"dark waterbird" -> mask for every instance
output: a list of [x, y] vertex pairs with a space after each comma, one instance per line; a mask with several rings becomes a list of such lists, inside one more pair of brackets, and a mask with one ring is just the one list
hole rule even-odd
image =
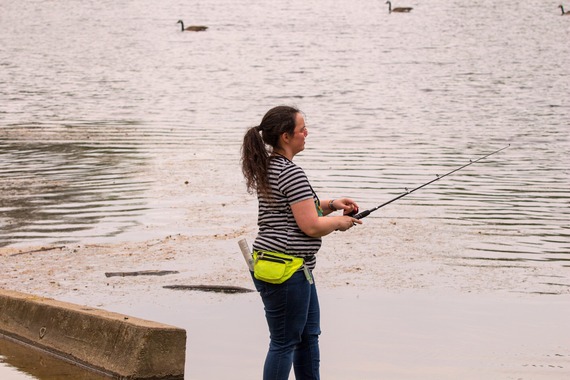
[[392, 6], [390, 1], [386, 1], [386, 5], [387, 3], [389, 6], [389, 13], [395, 12], [402, 13], [408, 13], [414, 8], [410, 7], [396, 7], [392, 9]]
[[189, 26], [185, 28], [182, 20], [178, 20], [178, 22], [176, 22], [181, 24], [181, 30], [182, 32], [187, 31], [194, 31], [196, 32], [201, 31], [205, 31], [209, 28], [206, 26]]
[[563, 6], [564, 5], [559, 5], [558, 7], [560, 8], [562, 13], [560, 14], [563, 15], [570, 15], [570, 11], [566, 11], [565, 13]]

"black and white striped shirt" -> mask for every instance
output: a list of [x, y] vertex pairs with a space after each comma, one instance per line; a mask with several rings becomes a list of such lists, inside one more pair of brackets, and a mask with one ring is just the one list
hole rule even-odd
[[283, 156], [271, 156], [268, 173], [269, 177], [269, 182], [273, 198], [271, 202], [260, 194], [258, 198], [259, 204], [258, 219], [259, 233], [253, 244], [253, 250], [265, 250], [283, 253], [304, 258], [306, 265], [313, 270], [317, 261], [315, 255], [321, 247], [321, 239], [308, 236], [300, 229], [295, 220], [291, 208], [292, 204], [308, 199], [313, 199], [317, 205], [318, 198], [311, 187], [307, 177], [302, 169]]

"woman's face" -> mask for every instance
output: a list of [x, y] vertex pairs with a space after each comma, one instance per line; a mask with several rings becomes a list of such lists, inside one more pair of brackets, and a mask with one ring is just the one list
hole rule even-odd
[[295, 119], [295, 128], [293, 133], [290, 137], [290, 141], [289, 143], [292, 150], [293, 155], [294, 155], [304, 150], [305, 144], [305, 139], [308, 135], [308, 131], [305, 125], [304, 117], [301, 113], [297, 113]]

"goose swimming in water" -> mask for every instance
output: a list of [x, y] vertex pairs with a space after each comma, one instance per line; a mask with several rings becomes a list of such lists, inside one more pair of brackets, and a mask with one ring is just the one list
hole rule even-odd
[[392, 9], [391, 3], [390, 1], [386, 1], [386, 5], [387, 3], [389, 6], [389, 13], [396, 12], [403, 13], [407, 13], [409, 12], [414, 8], [410, 7], [396, 7]]
[[178, 22], [176, 22], [181, 24], [181, 30], [182, 32], [187, 31], [193, 31], [197, 32], [200, 31], [204, 31], [208, 29], [208, 27], [206, 26], [189, 26], [185, 28], [182, 20], [178, 20]]
[[564, 5], [559, 5], [558, 7], [560, 8], [562, 13], [561, 15], [570, 15], [570, 11], [566, 11], [565, 13], [563, 6]]

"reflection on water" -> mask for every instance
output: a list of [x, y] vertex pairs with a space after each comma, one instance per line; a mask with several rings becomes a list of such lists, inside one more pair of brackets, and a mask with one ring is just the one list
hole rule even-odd
[[[0, 220], [2, 227], [0, 234], [0, 246], [26, 241], [40, 240], [61, 243], [78, 240], [83, 234], [91, 235], [116, 236], [124, 229], [136, 224], [137, 216], [143, 214], [147, 207], [143, 194], [151, 181], [142, 181], [133, 179], [147, 159], [133, 145], [115, 146], [107, 144], [94, 144], [89, 142], [91, 136], [85, 132], [80, 140], [73, 139], [42, 141], [33, 135], [42, 133], [37, 126], [20, 126], [16, 127], [4, 127], [4, 136], [11, 134], [18, 136], [2, 144], [0, 152], [0, 186], [2, 193], [0, 200]], [[103, 130], [109, 130], [112, 126], [98, 126]], [[81, 126], [67, 126], [76, 130]]]
[[54, 380], [68, 379], [79, 380], [102, 380], [109, 379], [109, 377], [100, 375], [90, 370], [84, 369], [76, 365], [55, 358], [51, 355], [43, 352], [39, 350], [30, 348], [19, 343], [14, 342], [0, 335], [0, 377], [4, 380], [22, 380], [31, 379]]

